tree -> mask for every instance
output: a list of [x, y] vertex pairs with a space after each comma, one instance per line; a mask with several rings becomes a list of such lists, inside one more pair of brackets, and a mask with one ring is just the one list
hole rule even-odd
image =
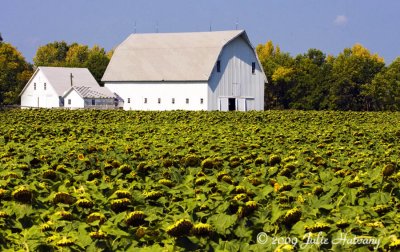
[[70, 45], [67, 53], [65, 59], [65, 66], [72, 67], [86, 67], [86, 63], [88, 59], [89, 51], [88, 46], [82, 45], [76, 44], [78, 43], [73, 43], [75, 44]]
[[59, 42], [55, 41], [55, 42], [39, 47], [33, 60], [36, 67], [43, 66], [66, 66], [65, 63], [66, 57], [70, 46], [64, 41]]
[[24, 58], [20, 52], [14, 47], [10, 44], [1, 42], [0, 45], [0, 104], [16, 104], [18, 101], [18, 96], [20, 92], [30, 78], [33, 72], [32, 66], [26, 62]]
[[88, 57], [86, 63], [86, 65], [97, 81], [100, 83], [102, 77], [108, 65], [112, 55], [113, 51], [109, 51], [108, 53], [102, 48], [100, 48], [100, 47], [96, 45], [92, 47], [88, 53]]
[[294, 62], [288, 53], [282, 53], [278, 45], [274, 46], [272, 41], [268, 41], [265, 45], [260, 44], [256, 48], [257, 53], [260, 61], [267, 76], [269, 82], [265, 87], [265, 109], [278, 108], [287, 108], [289, 102], [287, 99], [287, 94], [292, 84], [292, 75], [293, 71], [292, 67]]
[[375, 76], [370, 85], [363, 86], [363, 94], [371, 100], [370, 107], [371, 110], [400, 110], [400, 56], [390, 64], [390, 65]]
[[371, 54], [368, 50], [358, 43], [351, 48], [347, 48], [334, 60], [332, 70], [332, 85], [330, 89], [329, 101], [330, 109], [339, 110], [368, 110], [371, 102], [362, 92], [362, 90], [369, 86], [374, 77], [382, 70], [385, 65], [383, 59], [376, 54]]
[[70, 45], [63, 41], [59, 42], [55, 42], [39, 47], [35, 56], [34, 59], [35, 66], [45, 66], [68, 67], [83, 67], [88, 68], [98, 82], [100, 83], [102, 77], [112, 55], [112, 51], [107, 53], [103, 48], [101, 48], [97, 45], [93, 46], [90, 50], [88, 46], [75, 43], [70, 44]]
[[329, 87], [330, 65], [326, 60], [326, 56], [322, 51], [315, 49], [309, 49], [307, 53], [296, 56], [294, 68], [295, 70], [293, 79], [294, 85], [289, 91], [289, 97], [290, 101], [289, 108], [296, 109], [316, 110], [325, 108], [324, 99], [329, 92]]

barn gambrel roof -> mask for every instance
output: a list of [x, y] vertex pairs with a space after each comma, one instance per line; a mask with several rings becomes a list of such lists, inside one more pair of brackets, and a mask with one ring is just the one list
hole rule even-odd
[[63, 94], [71, 88], [71, 73], [72, 75], [72, 82], [73, 86], [77, 85], [78, 86], [99, 87], [99, 85], [93, 76], [87, 68], [80, 68], [58, 67], [47, 67], [39, 66], [36, 70], [20, 94], [21, 95], [25, 90], [39, 71], [41, 71], [46, 78], [48, 82], [48, 84], [52, 86], [58, 96], [63, 96]]
[[224, 46], [234, 39], [241, 36], [249, 45], [253, 49], [244, 30], [236, 30], [234, 31], [200, 32], [184, 33], [165, 33], [143, 34], [132, 34], [116, 48], [111, 60], [103, 76], [102, 81], [107, 82], [127, 82], [132, 81], [137, 82], [142, 81], [146, 82], [157, 81], [208, 81], [217, 60]]

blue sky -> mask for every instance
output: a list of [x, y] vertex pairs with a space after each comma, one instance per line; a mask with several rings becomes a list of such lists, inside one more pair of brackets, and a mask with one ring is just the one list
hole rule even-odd
[[4, 40], [16, 46], [30, 62], [39, 46], [55, 41], [77, 42], [91, 46], [97, 44], [109, 50], [116, 46], [135, 30], [136, 22], [136, 33], [146, 33], [159, 31], [166, 32], [208, 31], [211, 24], [212, 30], [228, 30], [237, 28], [246, 30], [254, 46], [269, 40], [280, 46], [282, 51], [288, 52], [293, 56], [305, 52], [310, 48], [317, 48], [328, 54], [336, 55], [345, 48], [360, 43], [374, 53], [378, 53], [388, 64], [400, 55], [400, 0], [246, 0], [113, 0], [98, 0], [94, 1], [82, 0], [1, 0], [0, 29]]

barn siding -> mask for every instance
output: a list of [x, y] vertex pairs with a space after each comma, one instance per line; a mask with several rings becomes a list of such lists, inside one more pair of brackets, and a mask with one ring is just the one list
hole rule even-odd
[[[21, 107], [34, 107], [51, 108], [60, 106], [60, 100], [57, 94], [53, 88], [51, 84], [43, 74], [41, 71], [38, 71], [36, 75], [32, 78], [21, 97]], [[36, 83], [36, 90], [34, 90], [34, 83]], [[46, 83], [46, 90], [44, 90], [44, 83]]]
[[[199, 82], [147, 82], [143, 83], [131, 82], [109, 82], [105, 84], [108, 89], [117, 94], [124, 100], [124, 110], [207, 110], [207, 87], [208, 89], [207, 83]], [[173, 105], [172, 103], [172, 98], [176, 99]], [[143, 103], [145, 98], [147, 98], [147, 103]], [[158, 103], [158, 98], [162, 99], [160, 103]], [[189, 104], [186, 103], [186, 99], [189, 99]], [[203, 104], [199, 101], [203, 98]], [[130, 103], [128, 103], [128, 98], [130, 99]]]
[[[225, 110], [226, 105], [221, 108], [219, 103], [221, 97], [252, 98], [253, 100], [246, 99], [246, 110], [264, 110], [264, 76], [253, 49], [242, 37], [238, 37], [226, 45], [222, 51], [219, 57], [221, 64], [221, 72], [217, 72], [216, 65], [214, 69], [209, 81], [208, 96], [208, 110]], [[256, 62], [256, 69], [255, 74], [252, 74], [252, 62]], [[241, 104], [240, 108], [244, 108], [244, 104]]]
[[[85, 102], [84, 104], [84, 99], [74, 90], [72, 90], [68, 95], [64, 97], [64, 107], [69, 108], [84, 108]], [[71, 100], [71, 104], [68, 104], [68, 100]]]

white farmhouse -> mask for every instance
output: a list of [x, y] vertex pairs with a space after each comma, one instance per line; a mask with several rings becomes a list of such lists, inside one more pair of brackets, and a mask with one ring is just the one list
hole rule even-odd
[[21, 107], [50, 108], [64, 107], [64, 94], [74, 86], [83, 86], [93, 88], [97, 88], [100, 86], [87, 68], [76, 68], [54, 67], [38, 67], [31, 78], [20, 93], [21, 99]]
[[234, 110], [244, 111], [253, 110], [264, 110], [264, 86], [267, 80], [255, 51], [248, 38], [245, 31], [236, 31], [181, 33], [132, 34], [117, 47], [102, 79], [106, 86], [124, 100], [123, 109], [128, 110], [219, 110], [223, 111]]

